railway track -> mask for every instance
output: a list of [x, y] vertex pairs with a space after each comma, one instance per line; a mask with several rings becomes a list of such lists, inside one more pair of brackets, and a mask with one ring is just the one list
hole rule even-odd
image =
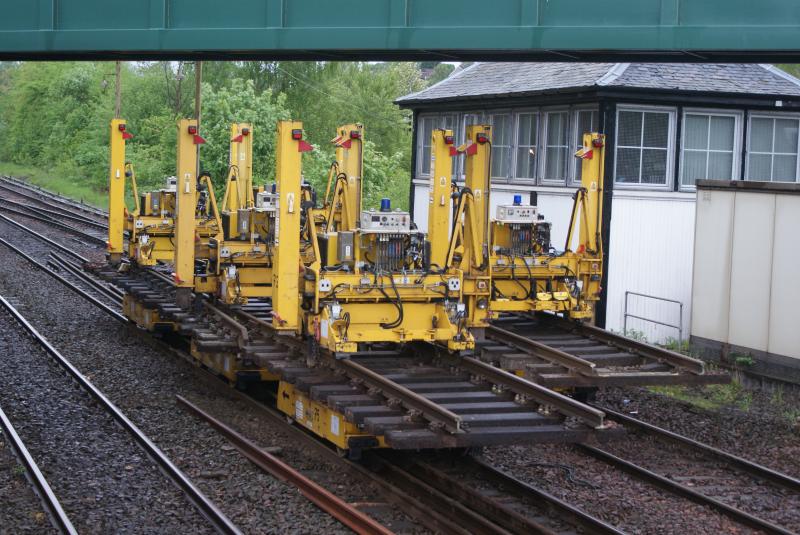
[[[24, 207], [24, 209], [9, 208], [3, 205], [9, 202], [4, 199], [0, 199], [0, 211], [19, 217], [31, 219], [38, 221], [44, 224], [67, 232], [88, 244], [105, 246], [106, 242], [106, 238], [98, 234], [85, 231], [70, 225], [62, 223], [52, 217], [40, 214], [36, 208], [30, 207]], [[5, 216], [1, 216], [7, 221], [11, 219]]]
[[728, 374], [707, 371], [702, 361], [663, 348], [632, 340], [590, 325], [568, 321], [549, 314], [541, 314], [535, 317], [510, 315], [494, 320], [485, 331], [485, 337], [476, 351], [479, 358], [550, 388], [590, 388], [633, 385], [712, 384], [730, 382]]
[[[578, 446], [585, 452], [658, 487], [699, 504], [706, 505], [750, 528], [770, 533], [790, 533], [798, 527], [794, 524], [783, 524], [778, 509], [797, 511], [795, 499], [797, 494], [796, 480], [775, 472], [769, 473], [743, 459], [733, 462], [728, 454], [706, 450], [701, 454], [717, 459], [709, 462], [707, 458], [703, 469], [708, 471], [678, 475], [680, 483], [676, 487], [670, 478], [674, 476], [675, 467], [692, 468], [679, 463], [686, 458], [686, 449], [682, 450], [665, 462], [659, 458], [665, 450], [662, 446], [648, 458], [637, 459], [626, 450], [619, 450], [626, 455], [614, 455], [615, 448], [600, 449], [587, 446]], [[584, 357], [586, 361], [595, 364], [594, 369], [602, 374], [604, 365], [617, 359], [618, 368], [612, 371], [625, 373], [625, 360], [639, 359], [636, 364], [641, 372], [642, 365], [647, 366], [644, 371], [658, 373], [660, 377], [675, 373], [693, 373], [689, 368], [692, 364], [682, 360], [672, 361], [670, 356], [663, 360], [660, 354], [654, 354], [651, 347], [613, 338], [605, 338], [591, 331], [576, 331], [574, 327], [551, 322], [544, 329], [516, 318], [500, 321], [498, 329], [536, 341], [548, 347]], [[580, 386], [581, 378], [580, 372], [566, 366], [556, 367], [552, 353], [548, 353], [549, 360], [533, 350], [526, 354], [523, 372], [530, 378], [537, 378], [544, 383], [549, 380]], [[444, 488], [455, 488], [455, 481], [465, 476], [459, 475], [460, 469], [425, 466], [421, 462], [414, 469], [430, 488], [441, 493]], [[576, 528], [574, 523], [557, 519], [553, 525], [548, 525], [541, 512], [534, 512], [525, 510], [525, 499], [515, 497], [511, 508], [519, 513], [523, 509], [522, 517], [539, 524], [535, 532], [568, 532], [572, 529], [593, 532], [590, 528]], [[257, 332], [258, 322], [269, 320], [270, 312], [268, 303], [253, 302], [250, 306], [231, 311], [248, 334]], [[497, 330], [487, 336], [490, 342], [482, 347], [481, 359], [499, 361], [499, 357], [523, 353], [516, 344], [526, 344], [516, 338], [510, 338], [511, 344], [507, 344], [495, 337]], [[77, 277], [93, 279], [91, 275], [81, 271], [82, 276], [74, 273], [80, 261], [75, 258], [53, 257], [48, 259], [51, 268], [59, 274], [69, 272]], [[214, 343], [229, 344], [236, 339], [236, 328], [227, 325], [219, 327], [217, 335], [208, 341]], [[496, 491], [488, 490], [473, 482], [458, 491], [463, 503], [466, 496], [471, 500], [478, 500], [474, 488], [482, 488], [478, 495], [484, 492], [497, 497]], [[737, 496], [746, 500], [765, 503], [772, 511], [747, 511], [747, 506], [740, 509], [729, 503], [735, 503]], [[532, 532], [509, 529], [503, 523], [520, 521], [513, 515], [493, 525], [497, 532]], [[624, 420], [625, 416], [608, 411], [608, 417], [630, 428], [638, 424]], [[735, 484], [726, 490], [721, 488], [723, 481], [732, 477], [730, 472], [738, 472], [739, 484]], [[251, 351], [250, 355], [259, 359], [258, 352], [267, 353], [274, 349], [287, 350], [268, 343], [257, 351]], [[165, 277], [155, 273], [150, 277], [163, 288], [169, 288], [171, 282]], [[608, 384], [628, 384], [631, 380], [629, 376], [617, 375]], [[439, 511], [439, 526], [455, 526], [454, 520], [442, 516]], [[645, 448], [635, 440], [631, 442], [634, 453], [645, 455]], [[653, 432], [644, 428], [637, 427], [637, 435]], [[413, 502], [424, 511], [424, 498]], [[659, 459], [660, 466], [646, 464], [653, 459]], [[157, 304], [161, 296], [154, 292], [152, 301]], [[508, 506], [510, 496], [503, 496], [503, 505]], [[487, 526], [494, 521], [485, 517], [482, 522]], [[680, 439], [671, 436], [672, 443], [683, 443]], [[476, 506], [491, 511], [491, 505]], [[765, 493], [759, 494], [761, 487], [768, 487]], [[514, 524], [530, 528], [534, 524]], [[700, 377], [697, 382], [703, 383], [707, 378]], [[432, 470], [436, 470], [438, 479], [434, 479]], [[303, 374], [298, 374], [301, 383], [304, 379]], [[214, 314], [210, 312], [207, 317], [214, 318]], [[406, 493], [404, 500], [412, 499]], [[119, 291], [109, 290], [117, 296]], [[256, 342], [269, 342], [255, 338]], [[682, 448], [690, 448], [684, 442]], [[773, 504], [789, 504], [777, 507]], [[716, 480], [716, 484], [705, 484]], [[698, 377], [704, 374], [694, 372]], [[463, 526], [452, 531], [458, 532]], [[720, 492], [729, 496], [719, 496]], [[532, 355], [536, 358], [531, 362]], [[697, 452], [691, 455], [701, 455]]]
[[[44, 460], [57, 492], [71, 499], [64, 504], [67, 512], [79, 526], [105, 525], [110, 531], [140, 529], [140, 525], [154, 525], [147, 517], [151, 498], [159, 496], [169, 508], [179, 509], [191, 503], [197, 510], [188, 509], [177, 516], [188, 525], [206, 526], [221, 533], [241, 533], [238, 529], [140, 430], [36, 330], [8, 300], [0, 296], [1, 321], [5, 348], [4, 405], [23, 426], [20, 431], [28, 436], [29, 448], [33, 439], [37, 439], [35, 455]], [[87, 509], [85, 499], [98, 493], [99, 503]], [[100, 509], [115, 512], [107, 517], [97, 517]], [[140, 457], [141, 449], [147, 454], [147, 462]], [[35, 391], [45, 387], [47, 396]], [[15, 365], [10, 359], [22, 360]], [[84, 465], [76, 471], [76, 463]]]
[[0, 190], [16, 195], [30, 201], [36, 202], [43, 206], [47, 206], [51, 208], [71, 215], [82, 214], [94, 221], [107, 222], [108, 214], [103, 210], [44, 189], [21, 180], [6, 176], [0, 176]]
[[10, 445], [19, 463], [24, 469], [31, 484], [39, 497], [52, 525], [60, 533], [70, 535], [78, 534], [76, 530], [40, 469], [4, 411], [0, 407], [0, 427], [4, 441]]
[[785, 534], [800, 532], [800, 480], [721, 450], [612, 410], [602, 406], [609, 418], [625, 426], [629, 431], [624, 441], [601, 448], [587, 445], [578, 446], [583, 452], [664, 490], [715, 510], [744, 525], [766, 533]]
[[619, 530], [537, 487], [522, 481], [470, 455], [452, 456], [444, 459], [431, 456], [426, 460], [422, 454], [407, 455], [396, 452], [372, 453], [366, 460], [366, 464], [378, 475], [404, 491], [420, 498], [439, 514], [446, 515], [453, 533], [482, 534], [562, 534], [586, 533], [599, 534], [622, 534]]
[[[243, 454], [260, 467], [264, 468], [281, 480], [294, 485], [314, 503], [327, 513], [358, 533], [387, 535], [391, 532], [354, 507], [340, 500], [297, 470], [267, 454], [250, 444], [242, 437], [231, 436], [230, 431], [227, 436]], [[118, 312], [122, 298], [118, 291], [108, 286], [101, 280], [82, 270], [73, 260], [50, 252], [47, 266], [1, 237], [0, 243], [38, 268], [53, 277], [74, 292], [122, 323], [128, 323], [127, 319]], [[164, 349], [171, 351], [188, 360], [194, 360], [162, 342], [154, 341]], [[32, 233], [38, 240], [49, 240], [37, 233]], [[338, 463], [345, 462], [333, 453], [333, 457]], [[196, 415], [203, 416], [202, 411], [194, 407]], [[186, 406], [192, 405], [184, 399], [181, 403]], [[285, 422], [279, 418], [280, 425], [285, 426]], [[223, 426], [219, 421], [213, 421], [218, 426]], [[244, 393], [238, 393], [241, 398], [245, 399]], [[231, 532], [224, 529], [217, 529], [221, 532]], [[54, 245], [48, 241], [43, 241], [49, 245]], [[310, 441], [314, 441], [310, 437], [306, 437]]]
[[[62, 250], [60, 255], [51, 254], [48, 260], [50, 267], [37, 262], [38, 267], [49, 270], [50, 274], [98, 306], [106, 304], [102, 300], [106, 297], [118, 306], [119, 296], [103, 284], [99, 282], [88, 273], [82, 271], [74, 258], [65, 258], [66, 253]], [[425, 519], [433, 528], [444, 532], [465, 533], [472, 532], [468, 529], [453, 530], [454, 520], [437, 512], [427, 500], [425, 494], [416, 493], [410, 495], [397, 488], [387, 487], [387, 482], [382, 480], [380, 474], [362, 469], [361, 474], [368, 474], [374, 483], [382, 485], [399, 503], [418, 509], [418, 518]], [[484, 519], [483, 525], [493, 527], [487, 532], [498, 533], [528, 533], [528, 528], [537, 527], [535, 532], [550, 533], [550, 529], [541, 524], [542, 516], [536, 514], [532, 520], [521, 513], [515, 513], [506, 505], [494, 510], [494, 514], [488, 511], [497, 506], [497, 501], [486, 497], [485, 514], [489, 517]], [[496, 515], [509, 513], [511, 510], [515, 520], [510, 529], [501, 527], [507, 522], [499, 519]], [[592, 525], [591, 517], [576, 510], [570, 511], [570, 507], [562, 502], [561, 509], [571, 515], [585, 516], [588, 526]], [[596, 521], [602, 528], [598, 530], [579, 529], [579, 532], [595, 533], [615, 533], [610, 526], [604, 526], [602, 522]], [[253, 313], [263, 315], [267, 308], [263, 305], [253, 304], [245, 314]], [[151, 276], [155, 282], [168, 286], [169, 280], [153, 272]], [[335, 456], [338, 461], [346, 464], [350, 469], [355, 469], [353, 463]], [[554, 532], [574, 532], [569, 523], [562, 523], [566, 528]], [[112, 306], [102, 308], [119, 319]], [[314, 438], [303, 434], [307, 443], [317, 443]], [[29, 261], [36, 261], [15, 247], [17, 253], [26, 256]], [[67, 277], [62, 270], [76, 276], [77, 281]], [[537, 494], [540, 501], [545, 494]], [[437, 515], [441, 518], [437, 521], [432, 521]], [[510, 479], [506, 479], [505, 485], [509, 485]], [[105, 291], [98, 289], [97, 285], [103, 287]], [[4, 245], [13, 247], [5, 241]], [[91, 287], [80, 287], [87, 284]], [[491, 520], [493, 514], [496, 520]], [[491, 470], [488, 466], [484, 470]], [[42, 235], [37, 235], [38, 240]]]

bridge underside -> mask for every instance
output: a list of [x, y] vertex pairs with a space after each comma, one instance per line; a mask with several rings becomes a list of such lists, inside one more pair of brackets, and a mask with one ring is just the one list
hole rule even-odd
[[754, 61], [800, 61], [800, 4], [793, 0], [616, 0], [610, 3], [585, 0], [331, 0], [239, 0], [230, 3], [213, 0], [30, 0], [24, 2], [0, 1], [0, 59], [160, 59], [169, 58], [230, 59], [403, 60], [509, 60]]

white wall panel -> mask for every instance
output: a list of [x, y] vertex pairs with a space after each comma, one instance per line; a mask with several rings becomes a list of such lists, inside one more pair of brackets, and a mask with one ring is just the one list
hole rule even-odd
[[[695, 204], [693, 195], [681, 193], [657, 193], [616, 191], [613, 198], [609, 260], [608, 298], [606, 328], [621, 332], [623, 328], [625, 292], [630, 291], [676, 300], [684, 303], [682, 316], [679, 305], [636, 296], [630, 296], [628, 312], [665, 323], [682, 325], [684, 338], [688, 337], [691, 291]], [[669, 338], [678, 338], [678, 330], [629, 317], [627, 329], [642, 332], [649, 342], [662, 342]]]
[[765, 350], [768, 344], [771, 278], [772, 268], [772, 244], [774, 232], [774, 218], [775, 196], [758, 193], [737, 192], [733, 226], [733, 246], [731, 256], [731, 276], [729, 334], [728, 341], [732, 344], [758, 349]]
[[692, 297], [691, 331], [693, 335], [713, 340], [727, 340], [729, 323], [730, 269], [735, 193], [731, 191], [708, 190], [698, 193], [696, 219]]
[[768, 352], [800, 359], [800, 314], [797, 307], [800, 302], [800, 251], [798, 235], [800, 228], [800, 196], [778, 196], [775, 205], [775, 226], [771, 283], [769, 321]]

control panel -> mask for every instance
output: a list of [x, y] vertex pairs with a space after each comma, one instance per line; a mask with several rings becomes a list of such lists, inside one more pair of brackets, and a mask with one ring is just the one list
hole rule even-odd
[[498, 205], [496, 212], [496, 221], [507, 223], [536, 223], [538, 218], [538, 209], [536, 206], [528, 205]]
[[405, 232], [410, 231], [411, 218], [409, 212], [397, 211], [391, 212], [370, 210], [362, 212], [361, 217], [361, 229], [364, 231], [376, 231]]
[[277, 208], [277, 200], [278, 196], [276, 193], [266, 192], [258, 192], [256, 196], [255, 203], [256, 208], [260, 209], [273, 210]]

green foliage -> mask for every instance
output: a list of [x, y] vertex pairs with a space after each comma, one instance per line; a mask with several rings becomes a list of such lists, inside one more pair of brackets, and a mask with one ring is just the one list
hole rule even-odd
[[[210, 172], [220, 187], [227, 173], [230, 123], [234, 121], [254, 123], [254, 177], [259, 183], [274, 180], [274, 143], [275, 121], [291, 117], [303, 121], [307, 137], [318, 150], [304, 157], [304, 176], [323, 194], [333, 150], [329, 143], [338, 125], [356, 122], [365, 125], [365, 207], [376, 206], [382, 196], [390, 197], [396, 207], [407, 207], [410, 176], [411, 114], [392, 103], [397, 97], [425, 87], [416, 63], [290, 62], [246, 62], [205, 62], [201, 132], [208, 142], [201, 148], [201, 166]], [[95, 190], [101, 199], [108, 179], [108, 125], [114, 110], [114, 64], [110, 62], [43, 62], [35, 63], [0, 63], [0, 161], [48, 178], [47, 187], [63, 192], [68, 186], [52, 183], [60, 180], [81, 191]], [[193, 114], [194, 66], [191, 62], [143, 62], [122, 64], [122, 113], [134, 138], [127, 143], [127, 159], [134, 164], [140, 191], [161, 187], [165, 176], [175, 174], [176, 119]]]
[[427, 81], [430, 86], [441, 81], [445, 79], [451, 75], [455, 69], [454, 65], [446, 63], [440, 63], [434, 67], [431, 75]]
[[649, 387], [651, 391], [672, 397], [706, 410], [718, 410], [725, 407], [735, 407], [746, 411], [750, 409], [753, 401], [752, 392], [747, 389], [738, 381], [733, 380], [728, 384], [722, 384], [697, 387], [675, 386]]
[[735, 364], [740, 367], [751, 367], [755, 365], [755, 361], [753, 357], [749, 354], [739, 353], [732, 352], [730, 356]]
[[201, 166], [203, 170], [209, 171], [214, 179], [215, 187], [220, 191], [227, 175], [229, 164], [229, 145], [231, 137], [230, 126], [232, 122], [245, 122], [253, 124], [253, 168], [254, 184], [274, 182], [275, 156], [275, 126], [278, 120], [289, 119], [289, 113], [285, 106], [285, 95], [279, 94], [275, 99], [269, 89], [257, 95], [255, 91], [255, 85], [252, 80], [232, 79], [227, 85], [216, 90], [208, 84], [203, 85], [204, 112], [202, 116], [202, 130], [207, 143], [201, 147]]
[[647, 338], [645, 333], [643, 331], [639, 331], [634, 329], [628, 329], [623, 332], [624, 336], [633, 340], [647, 343]]

